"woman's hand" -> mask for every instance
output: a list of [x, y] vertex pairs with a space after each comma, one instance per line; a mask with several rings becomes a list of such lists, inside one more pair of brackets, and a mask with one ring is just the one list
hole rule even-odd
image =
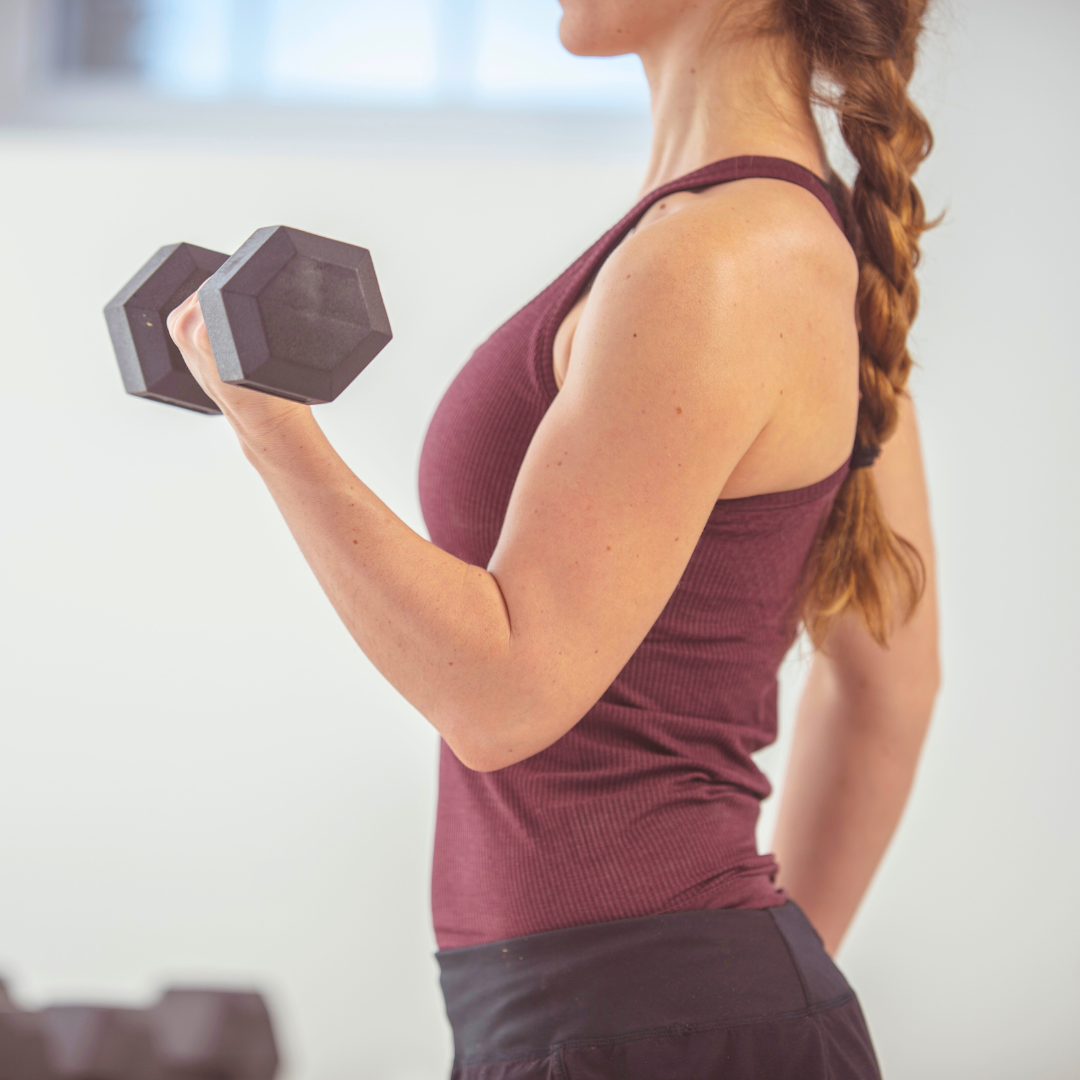
[[311, 414], [308, 406], [242, 387], [229, 385], [221, 380], [210, 343], [207, 330], [196, 291], [168, 315], [167, 328], [196, 381], [240, 433], [256, 435], [275, 430], [304, 414]]

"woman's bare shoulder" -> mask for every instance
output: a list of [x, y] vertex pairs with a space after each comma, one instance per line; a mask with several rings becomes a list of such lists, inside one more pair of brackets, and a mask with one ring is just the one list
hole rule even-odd
[[[666, 254], [685, 261], [688, 270], [696, 266], [735, 267], [747, 272], [760, 263], [762, 270], [773, 275], [777, 285], [798, 281], [798, 272], [808, 262], [826, 277], [814, 276], [822, 286], [855, 289], [859, 269], [852, 247], [819, 198], [798, 184], [767, 178], [747, 178], [695, 192], [677, 193], [658, 202], [645, 214], [633, 234], [614, 254], [624, 259], [632, 253], [650, 259]], [[796, 272], [791, 278], [782, 273], [786, 268]]]
[[[803, 188], [781, 181], [755, 179], [731, 183], [676, 201], [619, 246], [599, 272], [581, 317], [581, 328], [630, 321], [666, 331], [653, 339], [668, 346], [653, 362], [693, 382], [705, 393], [733, 397], [760, 421], [760, 428], [732, 475], [727, 497], [800, 486], [833, 472], [850, 450], [858, 399], [858, 337], [853, 313], [859, 272], [854, 253], [821, 201]], [[572, 347], [572, 368], [578, 351]]]

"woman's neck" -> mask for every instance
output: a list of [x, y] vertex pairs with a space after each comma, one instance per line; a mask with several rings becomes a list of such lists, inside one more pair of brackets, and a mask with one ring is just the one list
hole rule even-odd
[[824, 149], [805, 94], [797, 89], [797, 81], [785, 77], [786, 54], [782, 43], [766, 35], [718, 33], [689, 19], [680, 21], [676, 35], [640, 53], [651, 90], [653, 125], [652, 151], [642, 194], [716, 160], [748, 154], [788, 158], [826, 178], [828, 167]]

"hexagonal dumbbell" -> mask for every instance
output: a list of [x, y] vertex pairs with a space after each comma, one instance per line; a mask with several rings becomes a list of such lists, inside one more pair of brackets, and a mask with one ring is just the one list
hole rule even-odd
[[56, 1074], [50, 1063], [45, 1039], [32, 1015], [15, 1013], [0, 1014], [0, 1080], [56, 1080]]
[[56, 1005], [35, 1012], [23, 1011], [12, 1003], [0, 981], [0, 1080], [274, 1080], [279, 1062], [271, 1018], [264, 999], [256, 992], [182, 988], [168, 989], [149, 1010], [81, 1005]]
[[38, 1028], [44, 1037], [53, 1074], [59, 1080], [160, 1080], [161, 1071], [151, 1029], [143, 1010], [81, 1005], [59, 1005], [46, 1008], [35, 1014]]
[[174, 988], [166, 991], [160, 1001], [147, 1012], [161, 1069], [161, 1080], [273, 1080], [279, 1061], [271, 1020], [265, 1001], [259, 993]]
[[309, 404], [333, 401], [393, 337], [369, 251], [365, 249], [284, 226], [260, 228], [231, 257], [186, 243], [162, 247], [105, 307], [105, 316], [127, 392], [206, 413], [219, 411], [188, 370], [166, 327], [169, 313], [197, 289], [220, 377], [228, 383]]
[[0, 1080], [55, 1080], [54, 1073], [49, 1062], [45, 1040], [36, 1022], [36, 1017], [19, 1009], [11, 999], [8, 993], [6, 983], [0, 978]]
[[45, 1039], [37, 1024], [35, 1015], [23, 1012], [16, 1007], [8, 995], [6, 985], [0, 979], [0, 1080], [55, 1080], [55, 1075], [49, 1061]]

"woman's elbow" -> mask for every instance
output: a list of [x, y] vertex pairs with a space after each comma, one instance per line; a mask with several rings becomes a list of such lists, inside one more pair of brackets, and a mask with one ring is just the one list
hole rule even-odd
[[484, 773], [495, 772], [525, 760], [543, 751], [559, 739], [574, 725], [570, 722], [560, 722], [555, 709], [535, 709], [535, 702], [516, 708], [501, 701], [494, 709], [475, 708], [461, 710], [456, 719], [444, 716], [441, 723], [435, 724], [455, 756], [468, 770]]
[[470, 771], [489, 772], [500, 768], [499, 741], [497, 731], [498, 725], [491, 719], [473, 702], [465, 702], [455, 705], [442, 702], [440, 708], [427, 712], [427, 719], [438, 732], [456, 758]]
[[506, 747], [489, 742], [465, 739], [457, 741], [446, 740], [451, 750], [461, 763], [471, 771], [481, 773], [495, 772], [517, 763], [533, 755], [537, 750], [525, 753], [518, 752], [512, 747]]

